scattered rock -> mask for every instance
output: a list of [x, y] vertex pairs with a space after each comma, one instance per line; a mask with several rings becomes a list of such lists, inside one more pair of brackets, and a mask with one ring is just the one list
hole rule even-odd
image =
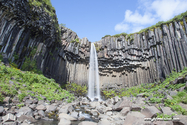
[[147, 118], [151, 118], [157, 115], [157, 113], [162, 113], [154, 106], [148, 106], [142, 110], [141, 113], [145, 115]]

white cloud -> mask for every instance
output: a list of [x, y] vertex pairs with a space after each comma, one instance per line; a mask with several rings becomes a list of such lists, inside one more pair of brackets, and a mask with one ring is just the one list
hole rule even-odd
[[174, 17], [174, 16], [186, 11], [187, 9], [187, 0], [139, 0], [139, 5], [137, 9], [133, 12], [130, 10], [126, 10], [125, 13], [124, 20], [120, 23], [116, 24], [115, 29], [115, 31], [121, 32], [125, 32], [130, 33], [136, 32], [140, 30], [145, 27], [156, 24], [159, 21], [166, 21]]
[[173, 18], [173, 16], [183, 12], [187, 10], [187, 1], [185, 0], [158, 0], [154, 1], [151, 5], [151, 8], [156, 12], [156, 16], [160, 19], [164, 21], [166, 21], [172, 18]]
[[129, 25], [124, 23], [118, 23], [120, 24], [116, 24], [115, 29], [115, 31], [120, 31], [121, 32], [130, 30], [129, 29]]
[[125, 13], [125, 17], [124, 21], [127, 22], [132, 23], [145, 25], [143, 24], [149, 24], [153, 23], [154, 19], [153, 17], [152, 19], [152, 15], [148, 13], [146, 13], [143, 15], [142, 15], [137, 11], [136, 10], [134, 14], [132, 11], [128, 10], [127, 9]]

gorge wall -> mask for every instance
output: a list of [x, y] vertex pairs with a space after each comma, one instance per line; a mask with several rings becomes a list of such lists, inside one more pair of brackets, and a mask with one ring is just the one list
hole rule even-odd
[[[32, 69], [34, 64], [42, 71], [44, 75], [50, 78], [54, 78], [58, 83], [63, 84], [67, 82], [75, 82], [79, 84], [88, 84], [89, 59], [90, 43], [87, 38], [79, 39], [76, 33], [67, 28], [61, 26], [59, 27], [56, 15], [54, 10], [50, 10], [48, 6], [44, 4], [45, 5], [39, 7], [29, 4], [29, 1], [23, 0], [0, 0], [0, 52], [9, 58], [10, 62], [17, 63], [18, 67], [24, 69], [26, 64], [28, 69]], [[100, 81], [101, 87], [125, 87], [137, 85], [143, 83], [148, 83], [162, 80], [174, 70], [179, 71], [187, 66], [187, 18], [182, 19], [184, 20], [174, 22], [139, 34], [134, 34], [130, 36], [110, 37], [106, 37], [95, 43], [98, 52], [99, 68]], [[47, 7], [48, 11], [45, 11]], [[51, 11], [51, 13], [47, 12]]]

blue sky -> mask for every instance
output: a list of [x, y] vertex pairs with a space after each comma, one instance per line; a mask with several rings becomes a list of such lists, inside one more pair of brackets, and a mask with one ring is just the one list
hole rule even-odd
[[62, 23], [75, 32], [76, 32], [79, 38], [87, 37], [89, 41], [93, 42], [98, 41], [105, 35], [113, 35], [118, 34], [124, 32], [129, 33], [133, 33], [150, 26], [155, 24], [159, 21], [166, 21], [183, 12], [187, 11], [187, 0], [51, 0], [52, 5], [55, 7], [58, 20], [60, 25]]

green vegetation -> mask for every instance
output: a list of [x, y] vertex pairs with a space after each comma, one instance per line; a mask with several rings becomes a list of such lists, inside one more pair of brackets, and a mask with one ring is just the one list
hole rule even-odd
[[103, 37], [102, 38], [102, 39], [106, 37], [117, 37], [124, 36], [124, 37], [128, 34], [126, 33], [122, 33], [120, 34], [116, 34], [112, 36], [110, 35], [106, 35]]
[[157, 118], [161, 118], [165, 119], [169, 118], [173, 118], [173, 116], [177, 115], [173, 113], [170, 115], [157, 113]]
[[48, 13], [50, 14], [48, 15], [54, 16], [55, 14], [55, 9], [52, 5], [50, 0], [29, 0], [29, 3], [31, 7], [33, 6], [44, 7], [44, 10]]
[[179, 113], [184, 114], [182, 115], [187, 115], [187, 111], [180, 106], [179, 103], [182, 103], [187, 104], [187, 90], [183, 90], [183, 91], [177, 93], [177, 95], [172, 97], [172, 99], [168, 98], [164, 99], [165, 95], [167, 89], [175, 90], [185, 86], [185, 83], [181, 83], [174, 85], [169, 83], [179, 77], [185, 77], [183, 76], [187, 75], [187, 67], [185, 67], [181, 72], [177, 72], [179, 73], [173, 71], [163, 82], [155, 83], [141, 84], [141, 85], [128, 88], [124, 89], [116, 90], [105, 90], [101, 92], [104, 94], [105, 98], [111, 98], [117, 96], [121, 97], [126, 96], [132, 96], [130, 95], [136, 96], [141, 93], [143, 93], [143, 95], [145, 98], [150, 97], [149, 102], [152, 103], [160, 103], [164, 102], [164, 105], [167, 106], [171, 107], [171, 108]]
[[87, 86], [85, 85], [79, 85], [75, 83], [69, 83], [66, 85], [66, 89], [70, 92], [75, 94], [76, 95], [81, 96], [85, 96], [87, 93]]
[[22, 104], [21, 104], [16, 105], [20, 108], [24, 106], [23, 102]]
[[78, 44], [79, 43], [80, 45], [79, 39], [77, 37], [75, 40], [71, 40], [70, 43], [77, 43]]
[[[37, 97], [40, 101], [42, 99], [41, 96], [41, 95], [46, 97], [48, 101], [55, 100], [59, 100], [66, 99], [67, 97], [67, 101], [70, 102], [73, 100], [74, 100], [74, 95], [65, 90], [60, 87], [58, 83], [57, 82], [56, 84], [54, 79], [49, 79], [45, 77], [42, 75], [35, 74], [31, 72], [27, 71], [20, 71], [19, 69], [12, 67], [7, 67], [4, 65], [0, 64], [0, 102], [2, 102], [4, 97], [6, 96], [15, 97], [13, 96], [18, 96], [19, 100], [22, 101], [25, 96], [29, 95], [33, 97]], [[19, 95], [18, 93], [18, 89], [21, 93]], [[32, 91], [32, 93], [30, 92], [28, 91]]]

